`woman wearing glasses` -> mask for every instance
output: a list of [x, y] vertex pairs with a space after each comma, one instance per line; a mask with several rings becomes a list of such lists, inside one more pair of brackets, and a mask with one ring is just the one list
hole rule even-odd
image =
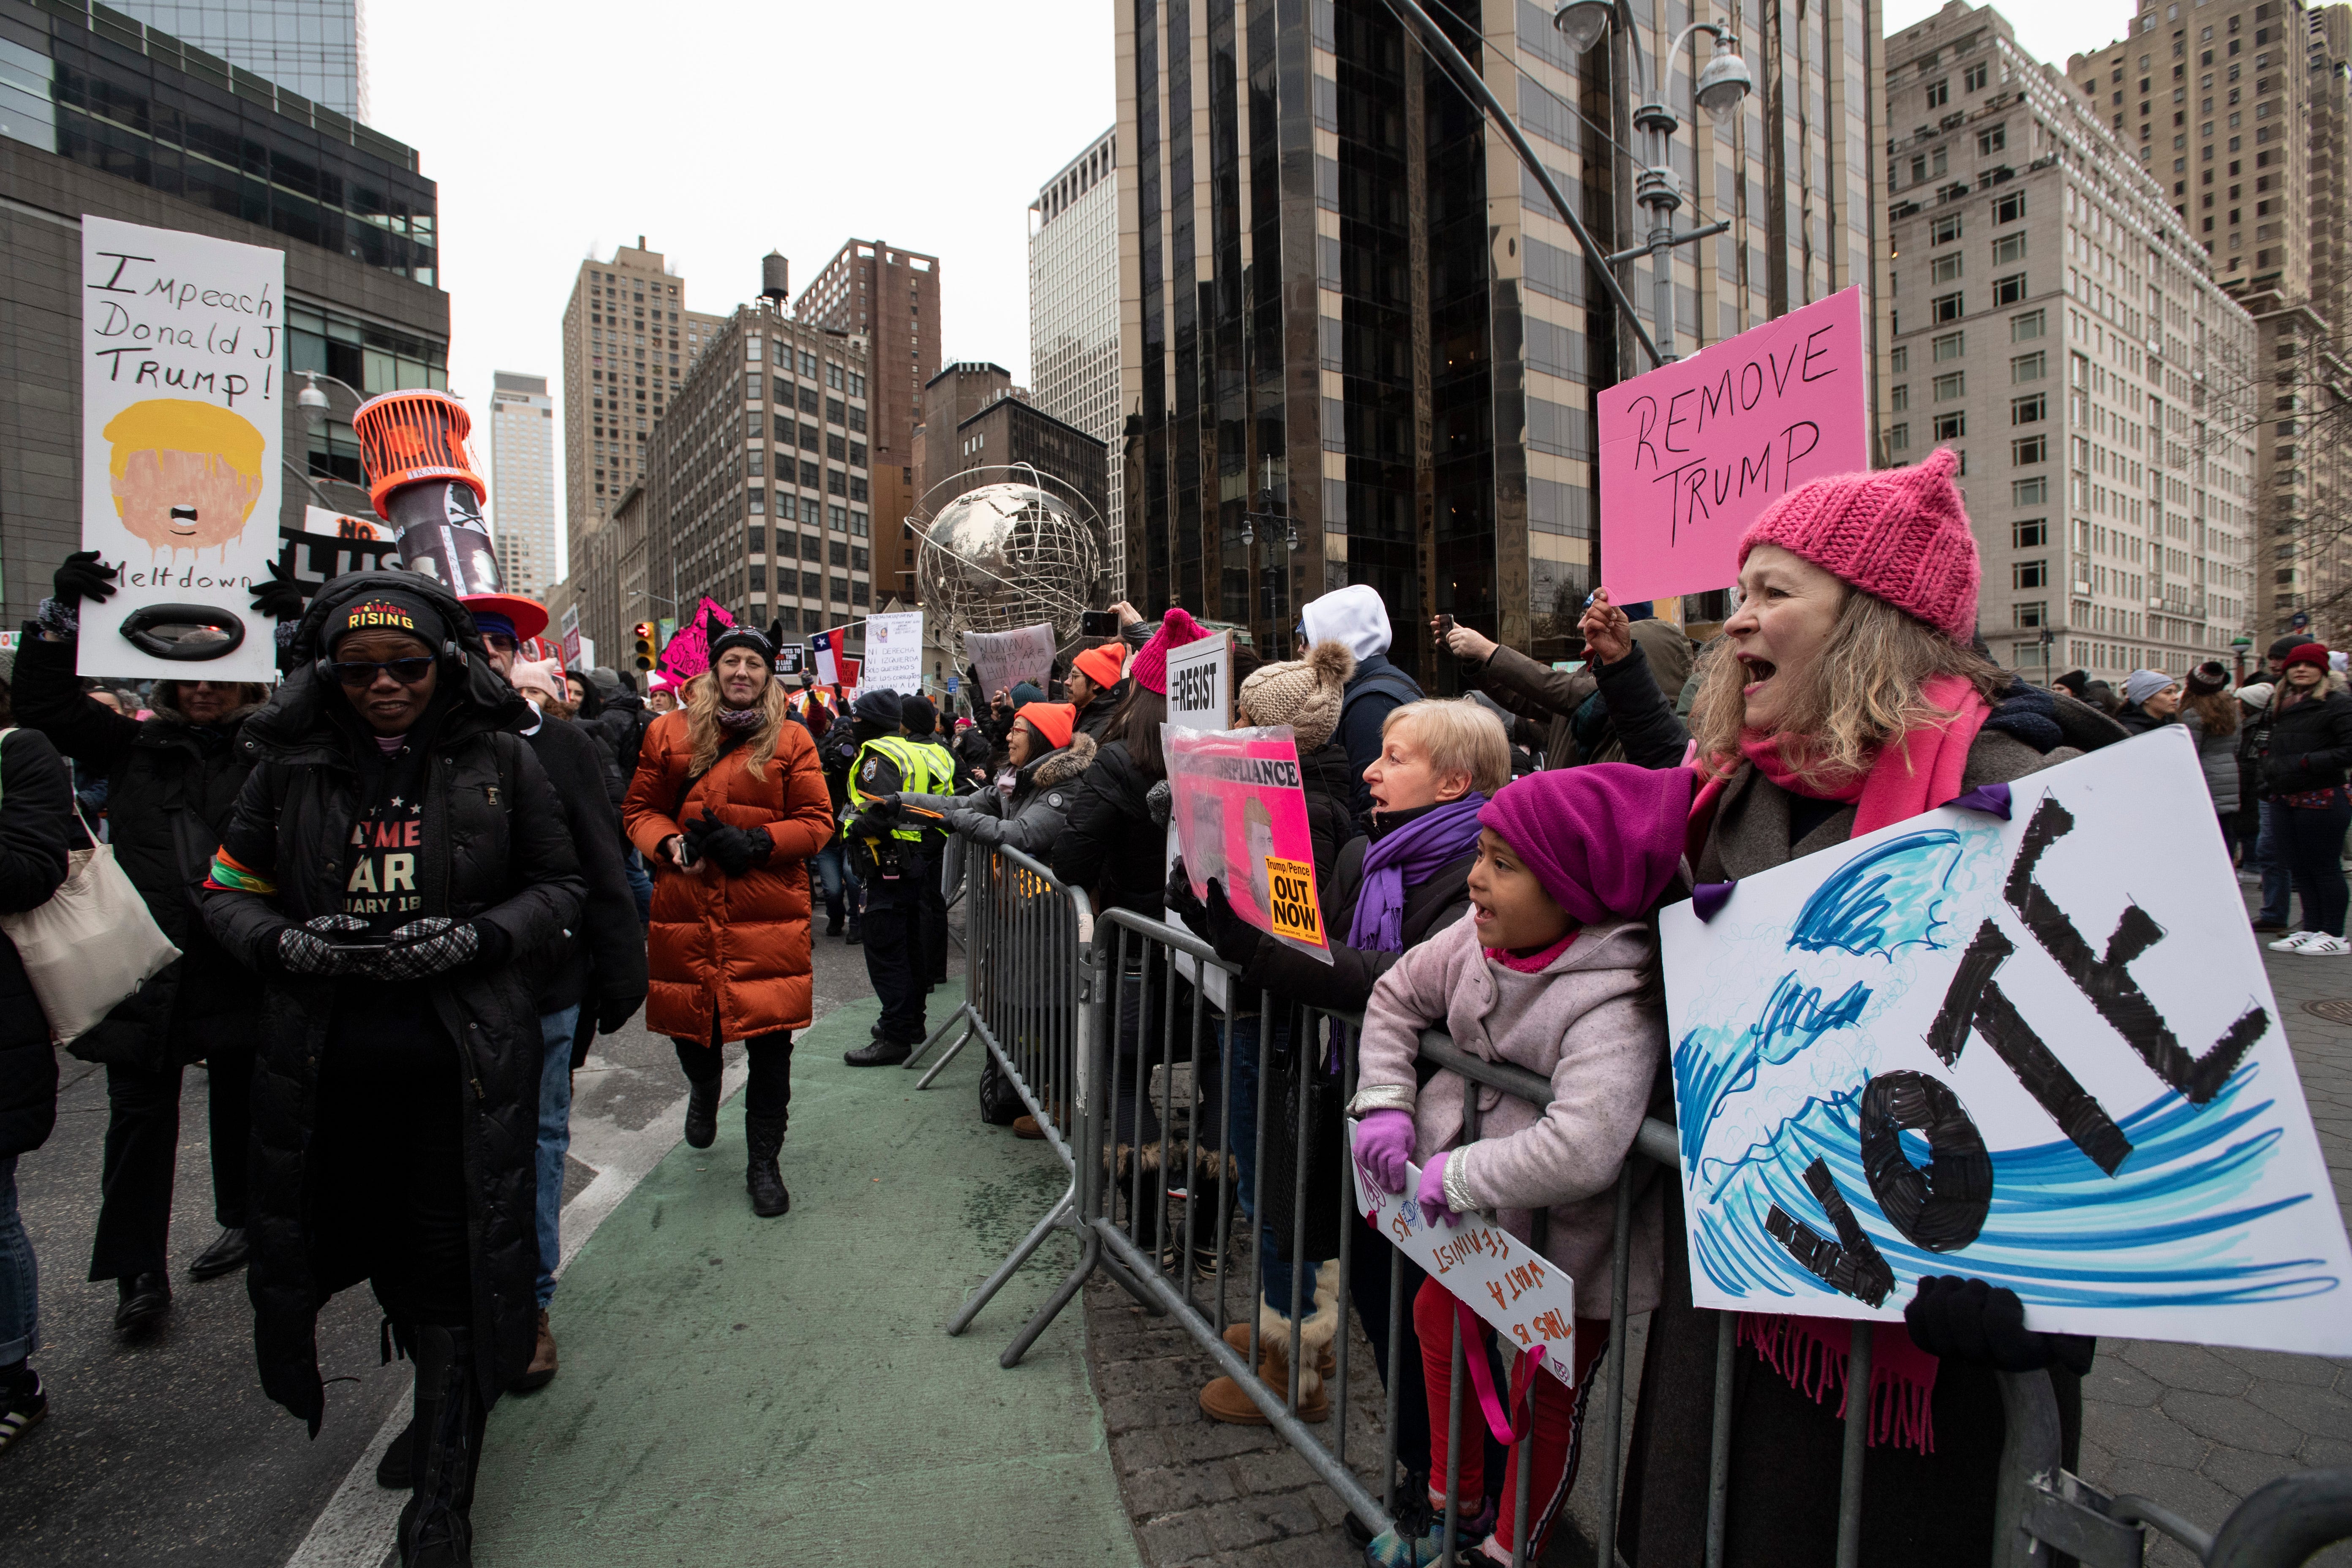
[[296, 632], [293, 675], [240, 737], [255, 762], [205, 884], [205, 919], [216, 940], [263, 978], [256, 1078], [249, 1284], [264, 1390], [318, 1431], [325, 1401], [313, 1341], [318, 1307], [333, 1293], [366, 1279], [416, 1367], [411, 1498], [400, 1519], [399, 1557], [410, 1568], [468, 1563], [474, 1475], [488, 1404], [528, 1367], [535, 1339], [534, 1163], [540, 1037], [532, 981], [577, 931], [584, 888], [563, 816], [544, 773], [515, 730], [525, 705], [490, 666], [470, 615], [438, 584], [410, 573], [367, 573], [331, 581]]

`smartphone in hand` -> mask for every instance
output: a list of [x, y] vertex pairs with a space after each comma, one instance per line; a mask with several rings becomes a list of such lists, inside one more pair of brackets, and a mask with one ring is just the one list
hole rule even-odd
[[1089, 638], [1118, 637], [1120, 630], [1117, 612], [1109, 610], [1089, 610], [1082, 613], [1080, 632], [1082, 637]]

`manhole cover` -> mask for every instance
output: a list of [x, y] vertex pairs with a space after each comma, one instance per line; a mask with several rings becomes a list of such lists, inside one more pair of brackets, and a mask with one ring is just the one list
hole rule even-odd
[[2352, 1026], [2352, 999], [2329, 998], [2307, 1002], [2304, 1005], [2306, 1011], [2334, 1023]]

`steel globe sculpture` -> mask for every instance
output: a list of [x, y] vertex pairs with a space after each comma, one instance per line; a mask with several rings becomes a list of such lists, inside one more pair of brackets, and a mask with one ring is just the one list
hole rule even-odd
[[955, 647], [965, 631], [997, 632], [1045, 621], [1053, 624], [1058, 640], [1074, 636], [1098, 590], [1103, 559], [1103, 524], [1078, 491], [1024, 465], [964, 471], [934, 487], [934, 493], [951, 497], [929, 515], [912, 518], [921, 538], [917, 570], [921, 601], [943, 622], [946, 646]]

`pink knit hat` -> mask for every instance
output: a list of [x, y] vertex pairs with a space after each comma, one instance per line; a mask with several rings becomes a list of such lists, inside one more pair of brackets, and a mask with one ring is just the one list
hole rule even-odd
[[1980, 572], [1977, 545], [1956, 483], [1957, 456], [1941, 447], [1915, 467], [1826, 477], [1803, 484], [1774, 503], [1745, 531], [1738, 552], [1741, 565], [1757, 544], [1775, 544], [1822, 568], [1854, 587], [1885, 600], [1966, 647], [1975, 634]]
[[1167, 690], [1167, 652], [1196, 641], [1209, 635], [1181, 606], [1171, 606], [1165, 614], [1160, 626], [1129, 663], [1128, 677], [1143, 689], [1165, 697]]

